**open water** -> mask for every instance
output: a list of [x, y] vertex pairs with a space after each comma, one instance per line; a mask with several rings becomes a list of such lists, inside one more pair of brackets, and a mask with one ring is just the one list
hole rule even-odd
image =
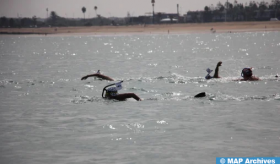
[[[280, 73], [280, 32], [250, 32], [246, 33], [199, 34], [141, 35], [108, 35], [104, 36], [86, 35], [65, 36], [61, 35], [51, 36], [0, 36], [0, 161], [4, 164], [108, 164], [113, 163], [126, 164], [156, 164], [215, 163], [216, 157], [227, 156], [264, 156], [275, 157], [280, 155], [280, 81], [274, 76]], [[100, 79], [90, 78], [84, 81], [80, 80], [82, 76], [93, 73], [100, 69], [103, 74], [118, 80], [124, 80], [121, 93], [133, 92], [144, 100], [140, 102], [129, 100], [121, 102], [101, 99], [101, 94], [103, 87], [111, 83]], [[240, 73], [243, 67], [254, 67], [254, 74], [263, 80], [253, 82], [241, 82], [232, 80], [240, 78]], [[220, 72], [221, 79], [205, 80], [206, 68], [214, 69], [218, 61], [223, 62]], [[206, 92], [207, 96], [203, 98], [195, 99], [194, 95], [201, 92]]]

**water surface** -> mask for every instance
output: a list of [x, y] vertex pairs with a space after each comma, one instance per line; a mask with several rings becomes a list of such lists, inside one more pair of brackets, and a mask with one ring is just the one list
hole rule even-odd
[[[6, 164], [68, 163], [96, 163], [100, 164], [117, 163], [193, 163], [200, 159], [200, 163], [215, 163], [215, 157], [224, 156], [279, 156], [280, 152], [280, 109], [279, 80], [274, 76], [279, 73], [280, 32], [255, 32], [253, 33], [160, 35], [64, 36], [0, 36], [0, 160]], [[103, 87], [113, 82], [90, 78], [84, 81], [80, 80], [82, 76], [98, 71], [117, 80], [124, 80], [123, 87], [120, 93], [132, 92], [145, 100], [140, 102], [132, 100], [121, 102], [105, 100], [100, 97]], [[240, 73], [243, 67], [254, 67], [254, 74], [263, 80], [253, 82], [241, 82], [232, 80], [240, 78]], [[206, 68], [214, 69], [218, 61], [223, 62], [220, 72], [221, 79], [205, 80]], [[194, 95], [201, 92], [206, 92], [206, 98], [194, 99]]]

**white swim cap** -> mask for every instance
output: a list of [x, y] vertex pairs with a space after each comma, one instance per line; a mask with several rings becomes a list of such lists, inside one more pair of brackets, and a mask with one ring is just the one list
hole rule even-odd
[[118, 82], [120, 83], [115, 83], [116, 87], [117, 90], [121, 90], [122, 89], [122, 85], [120, 84], [123, 82]]
[[115, 92], [117, 91], [117, 88], [115, 87], [111, 87], [105, 90]]

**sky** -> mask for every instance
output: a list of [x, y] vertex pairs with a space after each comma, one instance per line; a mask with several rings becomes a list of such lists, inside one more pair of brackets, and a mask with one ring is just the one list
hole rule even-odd
[[[143, 15], [146, 13], [152, 12], [152, 7], [151, 0], [0, 0], [0, 17], [14, 17], [12, 18], [21, 17], [31, 17], [35, 16], [41, 18], [46, 18], [51, 11], [55, 11], [59, 16], [69, 18], [83, 18], [82, 7], [86, 8], [85, 18], [91, 18], [96, 16], [94, 6], [97, 6], [97, 14], [106, 17], [126, 17], [128, 13], [132, 16], [136, 16]], [[155, 0], [155, 4], [154, 8], [155, 12], [177, 13], [177, 4], [179, 4], [179, 12], [181, 15], [186, 14], [187, 11], [191, 11], [204, 10], [204, 6], [211, 6], [212, 3], [215, 7], [218, 2], [224, 4], [226, 0]], [[236, 0], [241, 3], [245, 4], [250, 2], [250, 0]], [[272, 0], [254, 0], [257, 2], [265, 1], [270, 3]], [[235, 1], [233, 0], [227, 0], [232, 3]], [[46, 10], [48, 7], [48, 13]]]

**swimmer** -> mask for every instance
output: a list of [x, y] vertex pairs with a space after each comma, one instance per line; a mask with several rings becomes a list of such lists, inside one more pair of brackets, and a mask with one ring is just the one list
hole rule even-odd
[[208, 80], [208, 79], [217, 78], [221, 78], [219, 75], [219, 68], [222, 64], [222, 63], [220, 60], [217, 64], [217, 67], [216, 65], [214, 76], [213, 77], [209, 74], [214, 70], [209, 69], [209, 68], [206, 70], [208, 73], [205, 78]]
[[261, 79], [257, 78], [259, 77], [253, 76], [252, 67], [250, 68], [244, 68], [241, 73], [241, 77], [242, 75], [243, 79], [238, 79], [238, 81], [257, 81]]
[[85, 76], [81, 78], [81, 80], [85, 80], [89, 77], [97, 77], [101, 79], [112, 81], [113, 81], [115, 80], [107, 76], [101, 74], [99, 69], [97, 72], [97, 73], [92, 74], [88, 75]]
[[[120, 84], [124, 81], [119, 82], [114, 84], [112, 84], [108, 85], [103, 88], [102, 96], [103, 98], [119, 100], [120, 101], [124, 101], [129, 98], [133, 98], [138, 101], [142, 101], [141, 100], [136, 94], [132, 93], [127, 93], [119, 94], [118, 91], [122, 89], [122, 85]], [[117, 87], [113, 87], [106, 89], [106, 88], [111, 86], [114, 85]], [[104, 95], [104, 91], [106, 91], [105, 96]]]

